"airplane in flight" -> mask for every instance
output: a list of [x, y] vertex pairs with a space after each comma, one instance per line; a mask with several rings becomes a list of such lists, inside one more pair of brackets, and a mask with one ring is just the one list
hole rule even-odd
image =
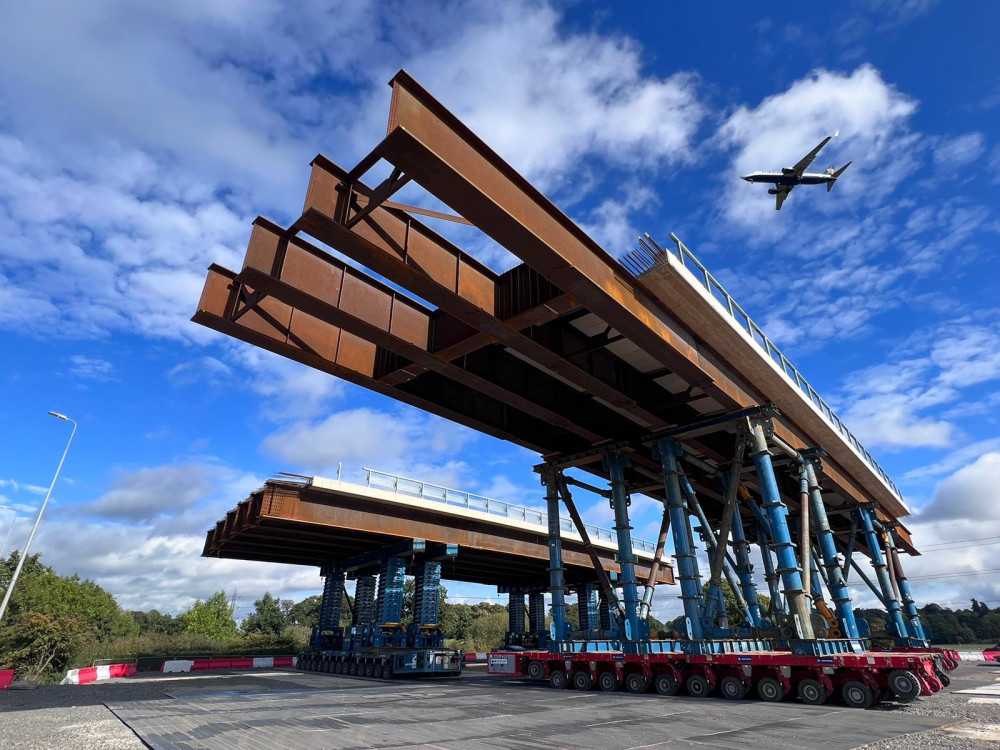
[[776, 210], [780, 210], [789, 193], [798, 185], [826, 184], [828, 192], [832, 189], [833, 185], [843, 172], [853, 163], [849, 162], [836, 171], [832, 165], [823, 173], [809, 173], [805, 171], [831, 139], [840, 135], [838, 130], [834, 135], [826, 138], [802, 159], [792, 167], [783, 169], [779, 172], [770, 172], [758, 171], [742, 176], [741, 179], [753, 183], [770, 183], [775, 186], [769, 189], [768, 194], [776, 196]]

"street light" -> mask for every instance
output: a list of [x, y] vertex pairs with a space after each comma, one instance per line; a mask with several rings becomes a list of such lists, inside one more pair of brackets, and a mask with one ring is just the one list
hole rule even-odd
[[49, 410], [48, 414], [61, 420], [71, 422], [73, 426], [70, 437], [51, 483], [37, 516], [32, 529], [21, 553], [19, 560], [0, 606], [0, 622], [1, 624], [16, 583], [28, 554], [29, 549], [39, 525], [44, 511], [49, 500], [68, 452], [71, 443], [77, 428], [77, 422], [64, 415]]

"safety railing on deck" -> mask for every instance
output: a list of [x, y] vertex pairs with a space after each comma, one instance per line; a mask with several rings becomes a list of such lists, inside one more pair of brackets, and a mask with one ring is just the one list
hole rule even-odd
[[[702, 284], [711, 295], [750, 336], [754, 343], [794, 381], [805, 397], [815, 405], [826, 419], [858, 452], [892, 490], [899, 497], [898, 491], [890, 477], [809, 383], [700, 261], [674, 234], [670, 232], [669, 236], [676, 246], [676, 252], [672, 253]], [[639, 247], [622, 258], [623, 262], [637, 277], [666, 262], [668, 251], [658, 246], [647, 233], [638, 239]]]
[[[548, 519], [546, 512], [434, 484], [364, 467], [367, 487], [483, 512], [501, 517], [547, 527]], [[617, 540], [614, 530], [587, 524], [584, 525], [592, 541], [599, 540], [615, 544]], [[632, 538], [633, 549], [637, 552], [655, 553], [655, 544], [644, 540]], [[571, 518], [560, 517], [560, 528], [565, 531], [577, 532]]]

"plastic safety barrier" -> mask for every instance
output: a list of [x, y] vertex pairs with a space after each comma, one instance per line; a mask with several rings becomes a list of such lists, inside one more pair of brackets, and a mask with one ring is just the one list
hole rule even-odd
[[120, 664], [104, 665], [86, 668], [69, 670], [65, 678], [61, 681], [60, 685], [86, 684], [98, 681], [134, 676], [137, 670], [134, 663]]
[[245, 669], [283, 667], [294, 667], [297, 663], [297, 657], [293, 656], [249, 657], [226, 658], [165, 660], [161, 668], [162, 673], [179, 673], [195, 671], [204, 671], [234, 669]]

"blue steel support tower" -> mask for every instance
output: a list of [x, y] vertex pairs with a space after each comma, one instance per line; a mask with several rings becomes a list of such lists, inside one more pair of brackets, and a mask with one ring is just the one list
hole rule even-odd
[[763, 421], [751, 420], [751, 434], [756, 472], [761, 488], [764, 509], [768, 517], [773, 544], [779, 565], [777, 571], [781, 577], [789, 613], [793, 618], [798, 637], [805, 640], [812, 640], [814, 636], [808, 599], [804, 595], [802, 578], [797, 562], [787, 523], [787, 508], [781, 499], [767, 443], [768, 436]]
[[837, 553], [836, 542], [830, 526], [818, 481], [813, 458], [804, 458], [802, 468], [809, 486], [810, 502], [813, 521], [823, 559], [823, 565], [827, 572], [826, 579], [843, 637], [850, 639], [856, 639], [860, 637], [844, 575]]
[[611, 502], [615, 518], [615, 527], [618, 544], [618, 555], [621, 572], [621, 582], [625, 612], [625, 638], [623, 642], [623, 649], [633, 653], [636, 647], [634, 642], [648, 639], [648, 626], [645, 620], [639, 620], [639, 598], [635, 572], [635, 556], [633, 552], [628, 507], [630, 500], [626, 487], [624, 472], [629, 463], [628, 456], [620, 451], [610, 451], [605, 457], [605, 468], [609, 472], [611, 481]]
[[402, 618], [403, 590], [404, 589], [406, 560], [398, 557], [389, 557], [381, 562], [379, 581], [379, 592], [377, 604], [376, 625], [385, 626], [399, 625]]
[[902, 604], [903, 611], [908, 625], [908, 635], [913, 641], [928, 645], [928, 643], [909, 585], [902, 567], [891, 529], [883, 527], [886, 546], [886, 554], [891, 560]]
[[663, 471], [670, 523], [677, 565], [677, 578], [680, 583], [682, 600], [686, 623], [686, 630], [684, 634], [692, 640], [699, 641], [704, 637], [702, 626], [700, 605], [702, 600], [701, 579], [691, 537], [691, 533], [684, 501], [681, 491], [680, 476], [677, 461], [682, 449], [677, 440], [665, 439], [657, 442], [657, 449]]
[[894, 637], [904, 640], [908, 638], [908, 628], [890, 579], [875, 529], [873, 525], [874, 509], [862, 507], [854, 511], [860, 523], [860, 531], [868, 548], [872, 565], [875, 569], [881, 595], [890, 616], [892, 625], [895, 631]]
[[746, 538], [742, 517], [739, 512], [734, 515], [732, 532], [736, 557], [736, 572], [739, 578], [741, 588], [750, 616], [752, 626], [761, 627], [765, 625], [765, 619], [758, 598], [756, 585], [753, 579], [753, 569], [749, 558], [750, 545]]
[[564, 570], [560, 529], [560, 498], [558, 482], [554, 470], [550, 469], [543, 473], [542, 480], [546, 487], [546, 504], [547, 508], [550, 590], [552, 601], [552, 640], [549, 646], [550, 651], [559, 651], [559, 642], [566, 637]]

